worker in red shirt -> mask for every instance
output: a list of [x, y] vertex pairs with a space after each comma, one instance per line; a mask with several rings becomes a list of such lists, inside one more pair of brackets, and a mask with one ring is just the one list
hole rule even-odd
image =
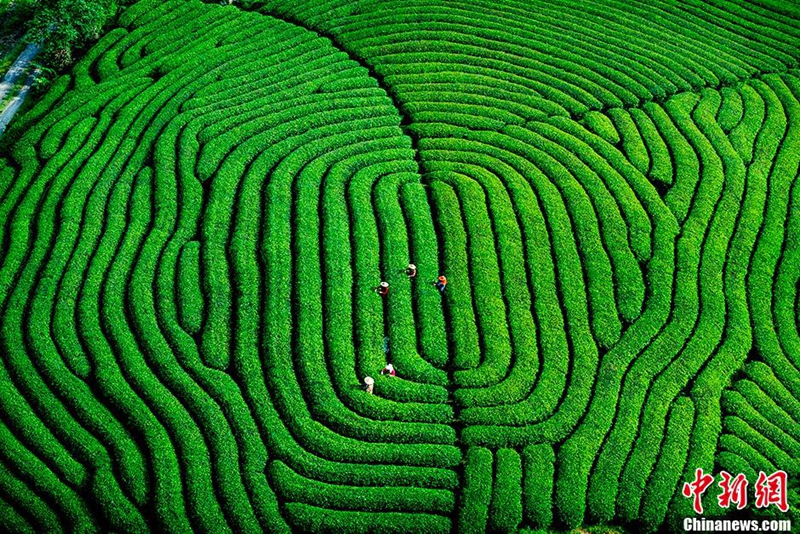
[[388, 363], [380, 373], [382, 375], [387, 374], [392, 377], [396, 376], [396, 372], [392, 364]]
[[381, 297], [385, 297], [388, 296], [389, 288], [389, 283], [384, 281], [380, 283], [380, 284], [375, 290]]
[[445, 276], [442, 275], [438, 277], [438, 278], [434, 284], [436, 287], [440, 292], [444, 292], [445, 289], [447, 285], [447, 280]]

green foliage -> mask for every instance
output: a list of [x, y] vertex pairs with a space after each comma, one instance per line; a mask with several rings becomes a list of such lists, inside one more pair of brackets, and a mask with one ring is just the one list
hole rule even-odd
[[489, 525], [492, 530], [500, 532], [515, 532], [522, 521], [522, 464], [519, 454], [513, 449], [499, 449], [496, 454], [496, 465], [491, 505], [489, 509]]
[[99, 39], [104, 29], [116, 16], [120, 3], [116, 0], [33, 0], [30, 7], [32, 15], [27, 24], [26, 40], [30, 42], [44, 42], [47, 61], [57, 68], [65, 67], [73, 62], [76, 50], [82, 48]]
[[[26, 24], [33, 16], [37, 4], [37, 0], [0, 0], [0, 38], [14, 40], [20, 37], [22, 32], [24, 32]], [[9, 57], [8, 62], [13, 61], [16, 57]]]
[[547, 528], [553, 522], [552, 505], [552, 497], [555, 459], [552, 447], [545, 444], [537, 444], [526, 447], [522, 452], [523, 472], [523, 482], [522, 497], [523, 507], [527, 521], [536, 528]]
[[586, 127], [595, 134], [602, 138], [609, 143], [615, 145], [619, 143], [621, 139], [618, 131], [611, 120], [609, 116], [595, 111], [590, 111], [585, 115], [583, 120]]
[[[0, 150], [0, 519], [14, 531], [403, 532], [515, 532], [625, 523], [633, 531], [668, 531], [693, 512], [679, 490], [695, 469], [800, 474], [800, 343], [797, 309], [800, 268], [800, 77], [800, 28], [796, 11], [774, 5], [687, 1], [674, 9], [615, 0], [569, 3], [316, 0], [257, 0], [230, 7], [211, 0], [140, 0], [116, 16], [120, 1], [40, 1], [28, 36], [46, 39], [50, 60], [67, 61], [92, 41], [98, 41], [8, 130]], [[432, 284], [440, 274], [450, 282], [442, 293]], [[390, 283], [388, 296], [373, 291], [382, 280]], [[366, 376], [375, 378], [372, 395], [361, 387]], [[379, 374], [391, 361], [398, 376]]]
[[185, 245], [181, 252], [179, 263], [179, 280], [178, 284], [179, 294], [178, 303], [181, 315], [181, 322], [185, 330], [191, 334], [195, 334], [201, 329], [203, 310], [203, 298], [200, 285], [199, 258], [200, 251], [198, 242], [192, 241]]
[[489, 508], [492, 497], [493, 473], [493, 456], [490, 450], [480, 447], [470, 447], [465, 456], [465, 462], [463, 478], [463, 486], [460, 501], [460, 505], [457, 523], [457, 528], [459, 533], [485, 532], [489, 515]]

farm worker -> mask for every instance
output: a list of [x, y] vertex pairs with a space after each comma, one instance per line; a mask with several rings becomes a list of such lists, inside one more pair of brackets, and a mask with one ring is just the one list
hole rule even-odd
[[445, 276], [442, 275], [438, 277], [438, 278], [434, 285], [435, 285], [437, 289], [441, 292], [444, 292], [445, 289], [447, 284], [447, 280]]
[[382, 375], [387, 374], [392, 377], [396, 376], [396, 372], [392, 364], [388, 363], [380, 373]]
[[410, 263], [405, 270], [405, 274], [410, 278], [414, 278], [417, 274], [417, 269], [415, 265]]
[[367, 393], [372, 394], [373, 394], [374, 386], [374, 380], [371, 376], [366, 376], [364, 379], [364, 389]]
[[380, 283], [380, 284], [375, 290], [380, 296], [385, 297], [388, 295], [389, 289], [389, 283], [384, 281]]

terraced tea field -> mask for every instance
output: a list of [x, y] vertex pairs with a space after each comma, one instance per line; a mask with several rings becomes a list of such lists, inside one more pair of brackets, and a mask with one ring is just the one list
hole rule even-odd
[[[269, 0], [224, 7], [198, 0], [142, 0], [28, 111], [15, 119], [0, 145], [0, 519], [9, 531], [218, 532], [508, 532], [612, 525], [631, 532], [680, 531], [683, 518], [696, 515], [681, 489], [696, 471], [742, 473], [750, 480], [751, 504], [739, 513], [717, 506], [716, 484], [704, 495], [705, 517], [800, 518], [800, 69], [800, 5], [778, 0], [596, 0]], [[752, 491], [759, 473], [787, 472], [789, 512], [753, 506]], [[359, 387], [365, 375], [375, 377], [374, 395]], [[449, 281], [442, 293], [431, 284], [440, 274]], [[383, 280], [390, 284], [385, 298], [373, 290]], [[402, 272], [410, 262], [419, 268], [414, 279]], [[379, 375], [390, 361], [398, 376]]]

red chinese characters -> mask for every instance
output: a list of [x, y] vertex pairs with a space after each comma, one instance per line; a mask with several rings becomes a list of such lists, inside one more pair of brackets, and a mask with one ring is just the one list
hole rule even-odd
[[683, 495], [688, 498], [690, 497], [694, 497], [694, 502], [693, 504], [694, 510], [698, 515], [703, 513], [702, 501], [701, 499], [703, 494], [713, 482], [714, 478], [711, 474], [705, 474], [701, 468], [697, 468], [696, 473], [695, 480], [690, 483], [688, 482], [683, 485]]
[[[787, 512], [789, 508], [787, 497], [788, 474], [783, 471], [777, 471], [769, 476], [760, 470], [755, 487], [755, 507], [760, 508], [766, 508], [774, 504], [782, 512]], [[725, 471], [720, 471], [721, 479], [718, 484], [722, 491], [717, 497], [718, 503], [721, 508], [728, 508], [734, 503], [739, 511], [746, 507], [748, 502], [748, 495], [747, 490], [749, 483], [745, 475], [741, 473], [735, 476]], [[693, 481], [684, 483], [682, 493], [686, 498], [693, 498], [693, 509], [698, 514], [703, 514], [702, 497], [714, 481], [714, 476], [704, 473], [700, 467], [695, 472], [695, 477]]]
[[778, 471], [768, 476], [762, 471], [760, 471], [755, 487], [755, 494], [756, 498], [755, 505], [758, 508], [765, 508], [775, 504], [782, 513], [788, 511], [787, 492], [787, 473], [783, 471]]
[[739, 510], [745, 508], [747, 504], [747, 491], [748, 482], [744, 474], [738, 474], [735, 478], [725, 471], [721, 471], [720, 474], [722, 478], [718, 485], [722, 488], [722, 492], [718, 497], [719, 506], [723, 508], [728, 508], [732, 503], [736, 505]]

